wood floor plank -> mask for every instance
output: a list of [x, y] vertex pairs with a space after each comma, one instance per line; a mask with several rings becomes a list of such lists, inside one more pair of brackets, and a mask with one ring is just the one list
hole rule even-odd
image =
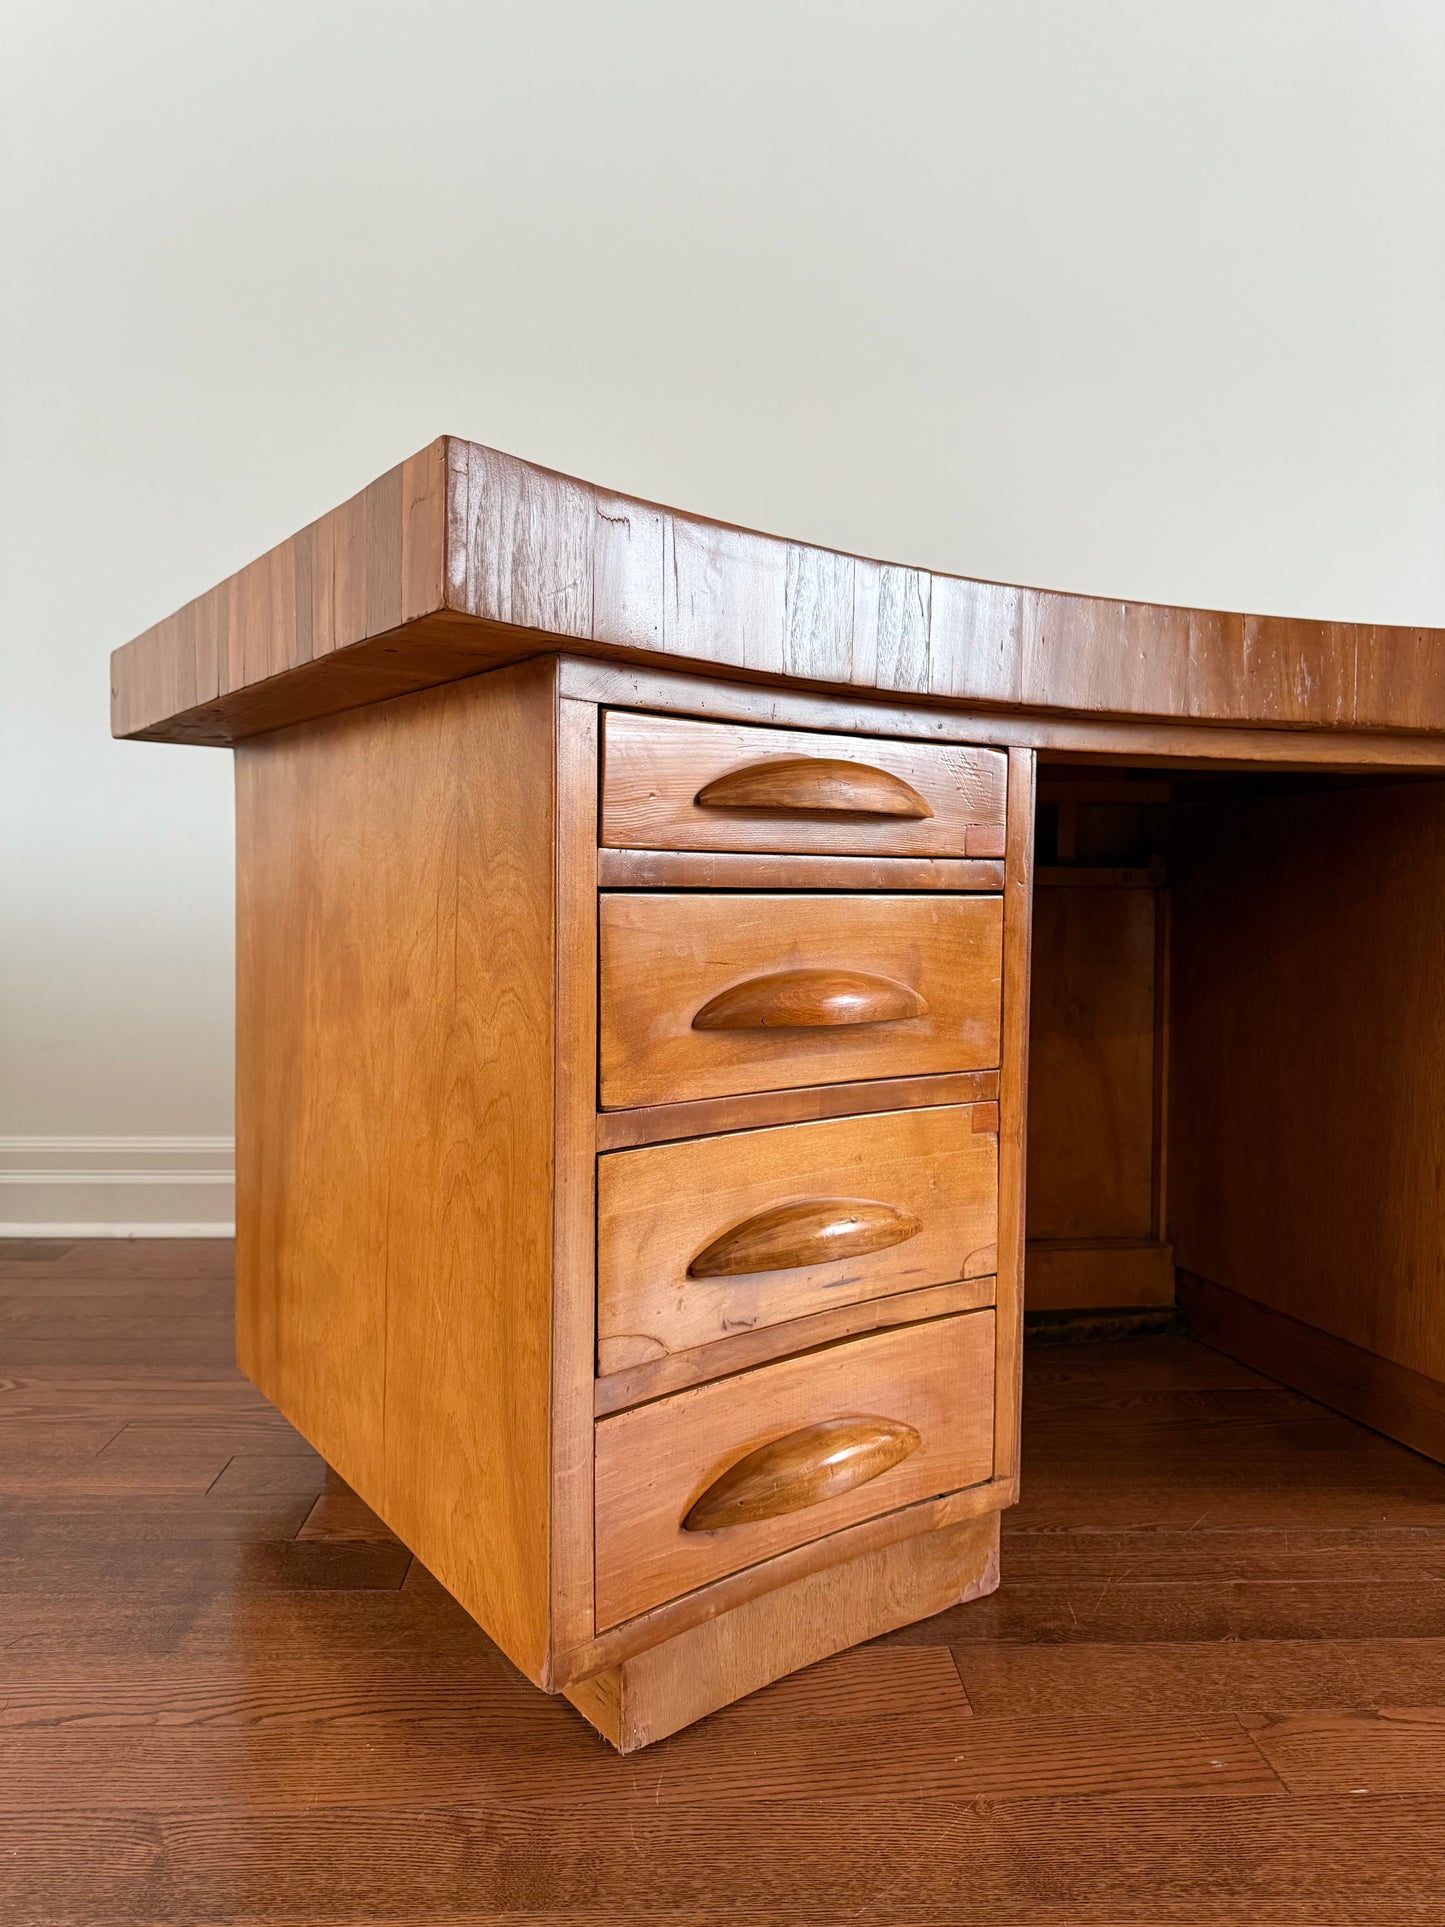
[[109, 1561], [116, 1552], [138, 1551], [153, 1543], [225, 1538], [237, 1547], [296, 1538], [315, 1502], [309, 1495], [279, 1497], [263, 1494], [248, 1498], [235, 1495], [218, 1502], [214, 1494], [131, 1496], [122, 1509], [107, 1499], [47, 1495], [40, 1499], [0, 1501], [0, 1555], [29, 1556], [40, 1562], [69, 1553], [93, 1554], [95, 1586], [102, 1588]]
[[384, 1739], [444, 1737], [463, 1744], [489, 1724], [517, 1716], [525, 1709], [527, 1684], [501, 1654], [491, 1647], [466, 1661], [405, 1653], [382, 1657], [350, 1656], [335, 1661], [280, 1662], [261, 1672], [204, 1661], [144, 1658], [118, 1662], [108, 1657], [35, 1659], [12, 1650], [7, 1656], [0, 1693], [0, 1729], [15, 1731], [168, 1727], [290, 1730], [316, 1726], [352, 1729]]
[[285, 1426], [285, 1421], [232, 1366], [222, 1370], [164, 1370], [145, 1363], [130, 1368], [89, 1371], [76, 1365], [17, 1367], [8, 1358], [0, 1375], [0, 1422], [38, 1417], [96, 1418], [119, 1414], [118, 1423], [130, 1417], [247, 1420], [265, 1426]]
[[811, 1727], [823, 1737], [830, 1725], [864, 1720], [902, 1722], [914, 1733], [941, 1726], [953, 1734], [958, 1719], [972, 1716], [972, 1708], [951, 1651], [946, 1645], [895, 1647], [874, 1643], [834, 1655], [783, 1679], [714, 1715], [715, 1732], [745, 1721], [753, 1731], [758, 1725]]
[[0, 1734], [0, 1775], [7, 1811], [52, 1812], [98, 1804], [161, 1813], [173, 1808], [180, 1787], [189, 1807], [239, 1803], [248, 1814], [305, 1811], [323, 1786], [331, 1804], [382, 1807], [463, 1799], [504, 1804], [509, 1811], [543, 1808], [606, 1826], [631, 1808], [640, 1785], [650, 1786], [657, 1808], [707, 1809], [720, 1824], [795, 1797], [805, 1785], [811, 1802], [869, 1805], [894, 1798], [904, 1785], [911, 1800], [1025, 1800], [1076, 1796], [1279, 1797], [1282, 1784], [1237, 1719], [1225, 1717], [1173, 1723], [1142, 1721], [981, 1721], [964, 1714], [921, 1733], [906, 1715], [829, 1721], [826, 1746], [810, 1720], [775, 1721], [763, 1707], [740, 1714], [706, 1732], [677, 1736], [660, 1779], [656, 1765], [623, 1768], [600, 1750], [563, 1703], [535, 1722], [512, 1715], [491, 1732], [481, 1722], [469, 1742], [445, 1746], [402, 1731], [381, 1745], [374, 1736], [330, 1726], [286, 1732], [257, 1728], [156, 1727], [137, 1751], [92, 1728]]
[[[259, 1590], [276, 1592], [399, 1589], [410, 1566], [410, 1554], [397, 1543], [299, 1541], [293, 1537], [238, 1544], [234, 1534], [178, 1543], [113, 1548], [104, 1564], [110, 1586], [155, 1594], [172, 1588], [193, 1597], [228, 1591], [245, 1596]], [[93, 1590], [100, 1553], [74, 1548], [37, 1559], [32, 1552], [16, 1556], [0, 1542], [0, 1607], [23, 1596], [76, 1597]]]
[[72, 1276], [112, 1277], [141, 1282], [157, 1278], [209, 1278], [224, 1284], [234, 1277], [234, 1247], [231, 1239], [93, 1239], [89, 1240], [0, 1241], [0, 1283], [62, 1271]]
[[366, 1923], [818, 1927], [862, 1919], [896, 1927], [1249, 1927], [1439, 1927], [1445, 1848], [1445, 1472], [1186, 1340], [1162, 1339], [1047, 1349], [1027, 1355], [1023, 1502], [1006, 1523], [1001, 1592], [811, 1667], [644, 1753], [622, 1761], [562, 1702], [536, 1693], [436, 1582], [233, 1371], [230, 1355], [230, 1245], [112, 1244], [0, 1256], [0, 1619], [0, 1922], [36, 1927], [354, 1927]]
[[[1232, 1359], [1182, 1337], [1167, 1337], [1119, 1340], [1086, 1347], [1088, 1372], [1105, 1386], [1115, 1386], [1131, 1394], [1169, 1389], [1219, 1389], [1230, 1388], [1277, 1389], [1275, 1382]], [[1032, 1355], [1039, 1363], [1035, 1369], [1047, 1372], [1049, 1353], [1046, 1347]]]
[[334, 1925], [342, 1917], [402, 1923], [594, 1922], [611, 1914], [632, 1923], [689, 1919], [742, 1918], [811, 1927], [858, 1920], [894, 1927], [1315, 1927], [1438, 1927], [1445, 1876], [1445, 1799], [1435, 1796], [1033, 1801], [936, 1806], [925, 1800], [832, 1812], [801, 1794], [758, 1813], [742, 1841], [703, 1810], [680, 1813], [652, 1805], [656, 1769], [620, 1822], [600, 1833], [592, 1819], [471, 1804], [360, 1809], [316, 1804], [303, 1815], [246, 1814], [244, 1825], [218, 1807], [149, 1815], [104, 1809], [0, 1822], [0, 1903], [29, 1925], [38, 1917], [15, 1906], [45, 1892], [64, 1901], [69, 1890], [57, 1871], [72, 1861], [104, 1904], [89, 1915], [114, 1927]]
[[1246, 1722], [1260, 1749], [1292, 1792], [1364, 1794], [1437, 1793], [1445, 1784], [1445, 1706], [1383, 1707], [1370, 1710], [1298, 1710], [1276, 1717], [1258, 1716]]
[[1345, 1640], [1367, 1632], [1371, 1637], [1435, 1639], [1445, 1636], [1445, 1588], [1436, 1580], [1424, 1579], [1402, 1584], [1302, 1585], [1232, 1583], [1101, 1588], [1097, 1583], [1004, 1586], [990, 1598], [885, 1635], [892, 1644], [951, 1642], [957, 1649], [976, 1642], [1120, 1643]]
[[1039, 1531], [1005, 1527], [1002, 1542], [1011, 1579], [1018, 1584], [1079, 1584], [1118, 1585], [1247, 1581], [1344, 1585], [1445, 1578], [1445, 1518], [1435, 1525], [1400, 1527], [1235, 1530], [1228, 1526], [1148, 1530]]
[[1358, 1639], [1331, 1641], [1299, 1639], [1168, 1643], [1010, 1643], [973, 1641], [954, 1648], [955, 1661], [977, 1715], [995, 1717], [1057, 1714], [1176, 1717], [1231, 1708], [1242, 1716], [1326, 1707], [1359, 1709], [1407, 1703], [1412, 1695], [1445, 1705], [1445, 1639]]
[[335, 1481], [315, 1499], [297, 1536], [306, 1540], [341, 1541], [361, 1540], [395, 1543], [394, 1536], [378, 1517], [348, 1488]]

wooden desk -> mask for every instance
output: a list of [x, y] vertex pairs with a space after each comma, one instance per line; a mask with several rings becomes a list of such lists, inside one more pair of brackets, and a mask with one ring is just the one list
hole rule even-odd
[[1124, 604], [969, 581], [833, 553], [682, 516], [448, 438], [115, 654], [114, 733], [238, 750], [238, 1352], [245, 1370], [541, 1688], [563, 1692], [619, 1747], [643, 1746], [798, 1665], [997, 1586], [997, 1515], [1017, 1494], [1031, 979], [1036, 993], [1031, 1288], [1042, 1304], [1145, 1304], [1179, 1291], [1196, 1333], [1429, 1453], [1445, 1457], [1445, 1317], [1441, 1317], [1445, 914], [1445, 634]]

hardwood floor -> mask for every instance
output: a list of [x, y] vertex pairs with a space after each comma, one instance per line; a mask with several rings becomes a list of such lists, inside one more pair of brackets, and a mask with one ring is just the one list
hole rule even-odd
[[191, 1923], [655, 1923], [655, 1927], [832, 1927], [832, 1923], [1439, 1923], [1445, 1906], [1445, 1470], [1181, 1338], [1040, 1350], [1028, 1356], [1023, 1504], [1006, 1519], [1003, 1591], [790, 1678], [633, 1759], [618, 1759], [566, 1704], [534, 1690], [230, 1366], [229, 1245], [120, 1243], [0, 1245], [0, 1920], [17, 1927]]

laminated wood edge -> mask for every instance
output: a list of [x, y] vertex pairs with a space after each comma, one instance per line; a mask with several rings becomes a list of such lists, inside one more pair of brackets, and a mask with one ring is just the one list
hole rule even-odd
[[[1076, 596], [895, 568], [636, 501], [456, 437], [443, 437], [116, 652], [113, 683], [114, 733], [158, 740], [228, 740], [184, 735], [174, 725], [210, 701], [214, 730], [254, 734], [228, 715], [234, 698], [420, 618], [447, 611], [506, 639], [504, 660], [530, 653], [536, 635], [548, 646], [646, 664], [682, 662], [703, 672], [835, 692], [857, 686], [915, 704], [1155, 721], [1186, 716], [1198, 732], [1316, 735], [1439, 729], [1438, 630], [1266, 617]], [[912, 576], [929, 609], [919, 647], [886, 666], [892, 687], [880, 687], [879, 625], [885, 579]], [[435, 664], [424, 681], [451, 681], [466, 669]]]
[[1259, 763], [1337, 770], [1445, 768], [1445, 731], [1212, 721], [1154, 716], [1068, 714], [1033, 703], [991, 704], [959, 696], [901, 696], [876, 687], [857, 689], [811, 685], [796, 677], [773, 682], [757, 671], [706, 662], [686, 669], [643, 659], [625, 662], [571, 644], [562, 659], [564, 692], [601, 703], [732, 722], [1001, 748], [1029, 747], [1070, 760], [1093, 759], [1101, 765], [1164, 762], [1182, 768], [1247, 769]]

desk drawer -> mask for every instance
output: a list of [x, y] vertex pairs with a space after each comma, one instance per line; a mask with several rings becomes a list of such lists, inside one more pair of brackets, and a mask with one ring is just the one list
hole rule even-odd
[[604, 723], [602, 841], [605, 846], [646, 849], [991, 858], [1004, 856], [1006, 757], [1002, 752], [968, 747], [755, 727], [610, 711]]
[[600, 1092], [603, 1108], [645, 1105], [821, 1083], [990, 1068], [1000, 1063], [1002, 899], [996, 896], [604, 893], [600, 899]]
[[681, 1393], [601, 1421], [595, 1429], [596, 1621], [599, 1631], [733, 1571], [866, 1518], [986, 1480], [992, 1472], [994, 1314], [984, 1310], [857, 1339]]
[[996, 1268], [998, 1156], [996, 1104], [978, 1103], [849, 1117], [670, 1143], [603, 1156], [598, 1167], [598, 1368], [604, 1375], [761, 1327], [919, 1287], [990, 1275]]

